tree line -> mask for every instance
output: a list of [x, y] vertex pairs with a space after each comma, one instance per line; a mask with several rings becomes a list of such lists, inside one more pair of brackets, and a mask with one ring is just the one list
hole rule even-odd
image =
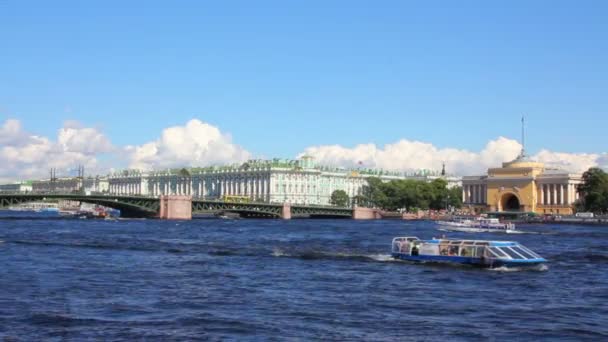
[[398, 210], [415, 211], [418, 209], [426, 210], [431, 209], [437, 210], [451, 208], [458, 208], [462, 207], [462, 188], [458, 187], [448, 188], [446, 180], [439, 178], [429, 182], [418, 180], [392, 180], [388, 182], [384, 182], [380, 179], [376, 177], [371, 177], [367, 179], [367, 185], [362, 188], [361, 194], [350, 198], [343, 190], [337, 190], [332, 193], [331, 198], [332, 205], [345, 206], [354, 205], [379, 208], [387, 210]]
[[576, 204], [577, 211], [593, 212], [599, 214], [603, 214], [608, 213], [608, 174], [600, 168], [595, 167], [589, 169], [583, 174], [582, 179], [583, 182], [578, 186], [578, 190], [581, 196]]

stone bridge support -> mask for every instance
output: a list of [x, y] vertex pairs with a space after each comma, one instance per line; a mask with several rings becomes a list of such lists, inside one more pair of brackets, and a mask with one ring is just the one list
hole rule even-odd
[[281, 212], [281, 218], [287, 220], [291, 219], [291, 208], [290, 203], [283, 203], [282, 209]]
[[368, 208], [362, 207], [354, 207], [353, 210], [352, 218], [356, 220], [382, 219], [382, 217], [381, 213], [379, 209]]
[[159, 217], [160, 219], [181, 220], [192, 220], [192, 196], [168, 195], [160, 195]]

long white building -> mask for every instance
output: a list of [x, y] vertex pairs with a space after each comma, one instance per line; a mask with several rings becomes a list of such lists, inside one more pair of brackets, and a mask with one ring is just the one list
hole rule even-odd
[[0, 192], [21, 193], [27, 193], [32, 192], [32, 182], [30, 181], [21, 181], [23, 182], [18, 182], [5, 184], [1, 184], [0, 187]]
[[[416, 174], [408, 174], [378, 170], [350, 170], [317, 166], [312, 157], [305, 156], [298, 160], [252, 160], [239, 165], [157, 171], [126, 170], [110, 175], [108, 179], [110, 194], [155, 196], [172, 194], [181, 195], [191, 195], [196, 198], [217, 199], [245, 199], [268, 202], [326, 205], [330, 203], [331, 194], [336, 190], [344, 190], [350, 198], [360, 195], [368, 177], [374, 176], [386, 181], [397, 179], [414, 179], [430, 181], [439, 177], [438, 173], [425, 172]], [[445, 177], [450, 186], [459, 185], [460, 177]]]
[[59, 192], [68, 193], [83, 190], [87, 193], [108, 193], [109, 187], [108, 179], [104, 177], [95, 176], [97, 177], [88, 177], [83, 179], [76, 177], [64, 177], [51, 180], [50, 179], [33, 181], [31, 185], [31, 191], [36, 193], [47, 192]]

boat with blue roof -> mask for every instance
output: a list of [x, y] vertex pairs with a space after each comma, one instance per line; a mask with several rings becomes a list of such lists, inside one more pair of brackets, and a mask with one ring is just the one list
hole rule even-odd
[[415, 237], [394, 237], [392, 243], [392, 257], [396, 259], [418, 262], [452, 263], [494, 268], [501, 267], [525, 267], [536, 266], [548, 262], [544, 258], [517, 242], [509, 241], [470, 240], [450, 239], [440, 239], [422, 240]]

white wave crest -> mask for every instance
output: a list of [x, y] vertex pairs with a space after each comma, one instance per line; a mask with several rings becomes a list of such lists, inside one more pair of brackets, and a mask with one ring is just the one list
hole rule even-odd
[[536, 266], [530, 267], [509, 267], [503, 266], [495, 268], [489, 268], [490, 271], [503, 272], [507, 273], [508, 272], [512, 272], [533, 271], [546, 271], [550, 268], [545, 264], [541, 264]]
[[396, 260], [389, 254], [373, 254], [371, 255], [365, 255], [365, 257], [366, 257], [373, 260], [381, 262], [392, 262]]

